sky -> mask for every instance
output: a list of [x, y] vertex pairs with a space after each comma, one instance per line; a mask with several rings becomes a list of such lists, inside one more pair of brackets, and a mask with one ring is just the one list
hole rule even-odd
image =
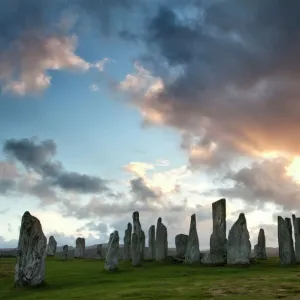
[[252, 246], [256, 243], [259, 229], [264, 228], [268, 247], [277, 247], [277, 216], [291, 217], [292, 213], [300, 214], [300, 98], [299, 78], [300, 74], [300, 2], [296, 0], [187, 0], [97, 0], [86, 1], [80, 0], [2, 0], [0, 10], [0, 217], [1, 221], [0, 248], [16, 247], [23, 213], [28, 211], [39, 219], [46, 237], [53, 235], [60, 245], [68, 244], [74, 246], [76, 237], [85, 237], [87, 246], [108, 241], [109, 233], [118, 229], [122, 244], [127, 223], [132, 221], [132, 213], [138, 209], [142, 226], [147, 236], [149, 227], [156, 224], [159, 216], [168, 229], [168, 244], [173, 247], [176, 234], [188, 233], [191, 214], [196, 214], [200, 249], [208, 249], [212, 225], [212, 203], [222, 198], [227, 200], [227, 232], [241, 212], [245, 213]]

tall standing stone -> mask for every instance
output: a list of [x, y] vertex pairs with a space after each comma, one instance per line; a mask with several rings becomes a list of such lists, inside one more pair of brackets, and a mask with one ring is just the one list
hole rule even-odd
[[68, 245], [64, 245], [63, 248], [63, 256], [64, 260], [67, 260], [68, 258]]
[[76, 239], [76, 244], [75, 253], [74, 257], [79, 258], [84, 258], [85, 244], [85, 239], [80, 237]]
[[292, 216], [294, 229], [295, 245], [295, 250], [296, 262], [299, 263], [300, 263], [300, 218], [298, 217], [297, 217], [293, 214]]
[[131, 223], [128, 223], [127, 225], [127, 229], [125, 230], [124, 241], [124, 260], [130, 260], [131, 256], [131, 243], [132, 227]]
[[119, 241], [119, 236], [118, 231], [114, 231], [114, 232], [110, 234], [110, 235], [107, 252], [106, 254], [105, 265], [105, 269], [109, 271], [115, 270], [118, 269], [118, 261]]
[[144, 260], [145, 248], [145, 234], [143, 230], [141, 230], [140, 246], [141, 260]]
[[291, 220], [290, 218], [286, 218], [284, 219], [280, 216], [278, 216], [278, 235], [279, 253], [280, 263], [286, 265], [293, 264], [297, 261], [296, 260], [294, 249], [292, 233], [292, 227]]
[[167, 230], [166, 226], [162, 223], [162, 219], [159, 217], [157, 222], [156, 233], [156, 251], [155, 249], [156, 255], [156, 261], [160, 261], [165, 260], [168, 254], [168, 247], [167, 234]]
[[213, 231], [210, 237], [210, 248], [209, 255], [210, 263], [213, 264], [221, 265], [226, 263], [227, 250], [226, 227], [226, 201], [224, 198], [212, 203], [213, 230]]
[[189, 232], [187, 249], [186, 250], [184, 263], [187, 264], [191, 264], [200, 263], [201, 256], [200, 255], [199, 242], [196, 225], [196, 216], [194, 213], [191, 217], [190, 226]]
[[54, 237], [52, 236], [50, 236], [49, 239], [47, 249], [47, 255], [50, 256], [54, 256], [56, 252], [57, 244], [57, 243]]
[[179, 234], [175, 236], [176, 255], [179, 258], [184, 258], [185, 256], [186, 251], [188, 243], [188, 235], [184, 234]]
[[261, 228], [259, 231], [258, 240], [257, 244], [254, 246], [254, 250], [255, 258], [259, 259], [260, 260], [267, 260], [266, 245], [266, 243], [264, 229]]
[[141, 264], [140, 247], [139, 245], [140, 241], [138, 234], [135, 232], [134, 231], [132, 235], [131, 248], [131, 256], [132, 266], [140, 266]]
[[17, 259], [15, 267], [15, 272], [14, 281], [16, 286], [35, 286], [43, 283], [44, 279], [45, 271], [45, 260], [46, 254], [47, 240], [42, 230], [42, 227], [40, 222], [37, 218], [33, 216], [27, 211], [23, 215], [21, 222], [21, 226], [18, 244]]
[[155, 258], [155, 250], [156, 245], [155, 240], [155, 225], [151, 225], [148, 232], [148, 245], [149, 255], [149, 259], [154, 260]]
[[227, 246], [227, 264], [250, 264], [251, 252], [251, 247], [250, 236], [247, 227], [246, 217], [245, 217], [244, 213], [240, 213], [239, 217], [232, 227], [229, 232]]

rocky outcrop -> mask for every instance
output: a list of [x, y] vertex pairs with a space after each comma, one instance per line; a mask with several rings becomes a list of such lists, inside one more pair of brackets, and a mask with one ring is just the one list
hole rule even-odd
[[141, 230], [140, 242], [140, 246], [141, 260], [144, 260], [145, 250], [145, 234], [143, 230]]
[[150, 260], [154, 260], [155, 258], [155, 249], [156, 245], [155, 240], [155, 225], [151, 225], [148, 232], [148, 242], [149, 258]]
[[250, 236], [247, 227], [246, 217], [245, 217], [244, 213], [241, 213], [237, 221], [233, 225], [229, 232], [227, 246], [227, 264], [231, 265], [234, 264], [250, 264], [251, 250]]
[[184, 258], [187, 249], [188, 241], [188, 235], [184, 234], [179, 234], [175, 236], [176, 255], [176, 257], [180, 258]]
[[141, 264], [140, 246], [140, 240], [138, 234], [135, 232], [134, 231], [132, 235], [131, 246], [131, 254], [132, 266], [140, 266]]
[[15, 268], [15, 274], [14, 281], [16, 286], [36, 286], [41, 284], [44, 282], [45, 268], [45, 263], [47, 240], [42, 230], [42, 227], [40, 222], [37, 218], [33, 216], [27, 211], [23, 215], [21, 222], [21, 226], [18, 244], [17, 257]]
[[212, 203], [213, 230], [210, 239], [210, 249], [209, 253], [204, 258], [202, 262], [208, 264], [206, 263], [217, 265], [222, 265], [226, 263], [227, 250], [226, 227], [226, 201], [224, 198]]
[[64, 245], [63, 248], [63, 256], [64, 260], [67, 260], [68, 258], [68, 245]]
[[291, 220], [290, 218], [286, 218], [284, 219], [280, 216], [278, 216], [278, 235], [279, 253], [280, 263], [286, 265], [295, 264], [296, 260], [293, 242], [292, 231], [292, 227]]
[[295, 216], [294, 213], [292, 216], [294, 229], [295, 247], [295, 252], [296, 262], [299, 263], [300, 263], [300, 218]]
[[76, 239], [76, 240], [75, 256], [73, 257], [78, 258], [84, 258], [85, 244], [85, 239], [80, 237]]
[[114, 231], [114, 232], [110, 234], [110, 235], [107, 252], [106, 254], [105, 265], [105, 269], [109, 271], [112, 271], [118, 269], [118, 261], [119, 241], [119, 236], [118, 231]]
[[266, 245], [265, 234], [263, 229], [260, 229], [259, 231], [258, 240], [257, 244], [254, 247], [254, 254], [256, 259], [263, 260], [267, 260]]
[[54, 256], [56, 252], [57, 244], [57, 243], [54, 237], [52, 236], [50, 236], [49, 239], [47, 249], [47, 255], [50, 256]]
[[166, 226], [162, 223], [162, 219], [160, 218], [158, 218], [158, 220], [156, 230], [156, 249], [155, 251], [156, 255], [155, 257], [156, 261], [160, 261], [165, 260], [168, 254], [168, 247], [167, 234], [167, 230]]
[[125, 230], [124, 241], [124, 260], [130, 260], [131, 256], [131, 244], [132, 226], [130, 222], [127, 225], [127, 229]]
[[194, 213], [191, 217], [190, 226], [189, 232], [187, 249], [186, 250], [184, 263], [187, 264], [191, 264], [200, 263], [200, 255], [199, 242], [196, 225], [196, 216]]

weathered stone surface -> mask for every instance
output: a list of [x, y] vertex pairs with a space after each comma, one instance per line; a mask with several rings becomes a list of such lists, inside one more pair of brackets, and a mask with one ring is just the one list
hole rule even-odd
[[63, 248], [63, 256], [66, 261], [68, 258], [68, 245], [64, 245]]
[[250, 236], [247, 227], [246, 217], [245, 217], [244, 213], [240, 213], [239, 217], [232, 227], [229, 232], [227, 246], [227, 264], [250, 264], [251, 250]]
[[283, 264], [287, 265], [296, 263], [296, 259], [295, 254], [293, 242], [292, 231], [292, 227], [291, 220], [290, 218], [286, 218], [284, 219], [280, 216], [278, 216], [278, 235], [279, 253], [280, 263]]
[[176, 255], [176, 257], [180, 258], [184, 258], [185, 256], [186, 251], [188, 243], [188, 235], [184, 234], [179, 234], [175, 236]]
[[141, 260], [145, 259], [144, 258], [145, 250], [145, 234], [143, 230], [141, 230], [140, 245]]
[[107, 252], [106, 254], [105, 265], [105, 269], [109, 271], [115, 270], [118, 269], [118, 262], [119, 242], [119, 236], [118, 231], [114, 231], [114, 232], [110, 234], [110, 235]]
[[[133, 241], [131, 241], [131, 247], [135, 247], [131, 251], [132, 266], [133, 264], [134, 266], [134, 262], [137, 262], [139, 266], [140, 262], [141, 263], [143, 252], [143, 246], [142, 248], [143, 241], [142, 230], [141, 225], [139, 219], [139, 213], [138, 211], [134, 211], [132, 216], [133, 220], [133, 233], [136, 233], [138, 238], [137, 244], [133, 246]], [[135, 257], [135, 259], [132, 255], [137, 255], [140, 257]], [[135, 250], [138, 248], [138, 251]]]
[[47, 255], [50, 256], [54, 256], [56, 252], [57, 243], [54, 237], [52, 236], [50, 236], [49, 239], [47, 249]]
[[155, 253], [156, 251], [156, 258], [155, 256], [156, 261], [160, 261], [165, 260], [168, 254], [168, 247], [167, 234], [167, 230], [166, 226], [162, 223], [162, 219], [160, 218], [158, 218], [156, 230], [156, 248]]
[[294, 229], [295, 245], [295, 250], [296, 262], [299, 263], [300, 263], [300, 218], [298, 217], [297, 217], [293, 214], [292, 216]]
[[155, 225], [151, 225], [148, 232], [148, 245], [149, 255], [149, 259], [154, 260], [155, 258], [155, 250], [156, 245], [155, 240]]
[[258, 240], [257, 244], [254, 247], [254, 254], [256, 259], [263, 260], [267, 260], [266, 245], [266, 243], [264, 229], [261, 228], [259, 231]]
[[127, 229], [125, 230], [124, 241], [124, 260], [130, 260], [131, 256], [131, 243], [132, 227], [131, 223], [128, 223], [127, 225]]
[[102, 244], [97, 244], [96, 249], [96, 259], [102, 259], [103, 257], [103, 249]]
[[226, 228], [226, 201], [224, 198], [212, 203], [213, 230], [213, 231], [210, 237], [210, 249], [209, 253], [204, 258], [202, 262], [212, 264], [226, 264], [227, 249]]
[[80, 237], [76, 239], [76, 240], [75, 256], [73, 257], [80, 258], [84, 258], [85, 244], [85, 239]]
[[15, 274], [14, 281], [16, 286], [22, 286], [26, 285], [31, 286], [35, 286], [40, 284], [44, 282], [45, 268], [45, 260], [46, 254], [47, 240], [42, 230], [42, 227], [40, 222], [37, 218], [33, 216], [27, 211], [23, 215], [21, 222], [21, 226], [18, 244], [17, 259], [15, 267]]
[[188, 240], [188, 244], [185, 255], [185, 259], [184, 263], [187, 264], [191, 264], [200, 263], [200, 257], [199, 242], [196, 225], [196, 216], [194, 213], [191, 217], [189, 233]]
[[140, 240], [138, 234], [135, 232], [134, 231], [132, 235], [131, 248], [131, 252], [132, 266], [140, 266], [141, 264], [140, 247]]

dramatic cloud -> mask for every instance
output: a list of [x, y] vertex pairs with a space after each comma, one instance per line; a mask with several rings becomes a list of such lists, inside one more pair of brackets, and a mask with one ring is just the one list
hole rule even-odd
[[28, 171], [32, 170], [41, 175], [42, 176], [42, 180], [32, 188], [32, 192], [36, 195], [42, 195], [54, 197], [53, 191], [50, 187], [58, 187], [66, 191], [73, 191], [81, 193], [99, 193], [109, 191], [107, 185], [107, 181], [99, 177], [91, 176], [74, 172], [69, 172], [65, 170], [60, 162], [54, 160], [56, 152], [56, 146], [55, 142], [51, 140], [47, 140], [39, 142], [38, 140], [31, 138], [33, 139], [22, 139], [18, 140], [12, 139], [5, 142], [3, 149], [4, 151], [9, 157], [14, 159], [21, 163]]

